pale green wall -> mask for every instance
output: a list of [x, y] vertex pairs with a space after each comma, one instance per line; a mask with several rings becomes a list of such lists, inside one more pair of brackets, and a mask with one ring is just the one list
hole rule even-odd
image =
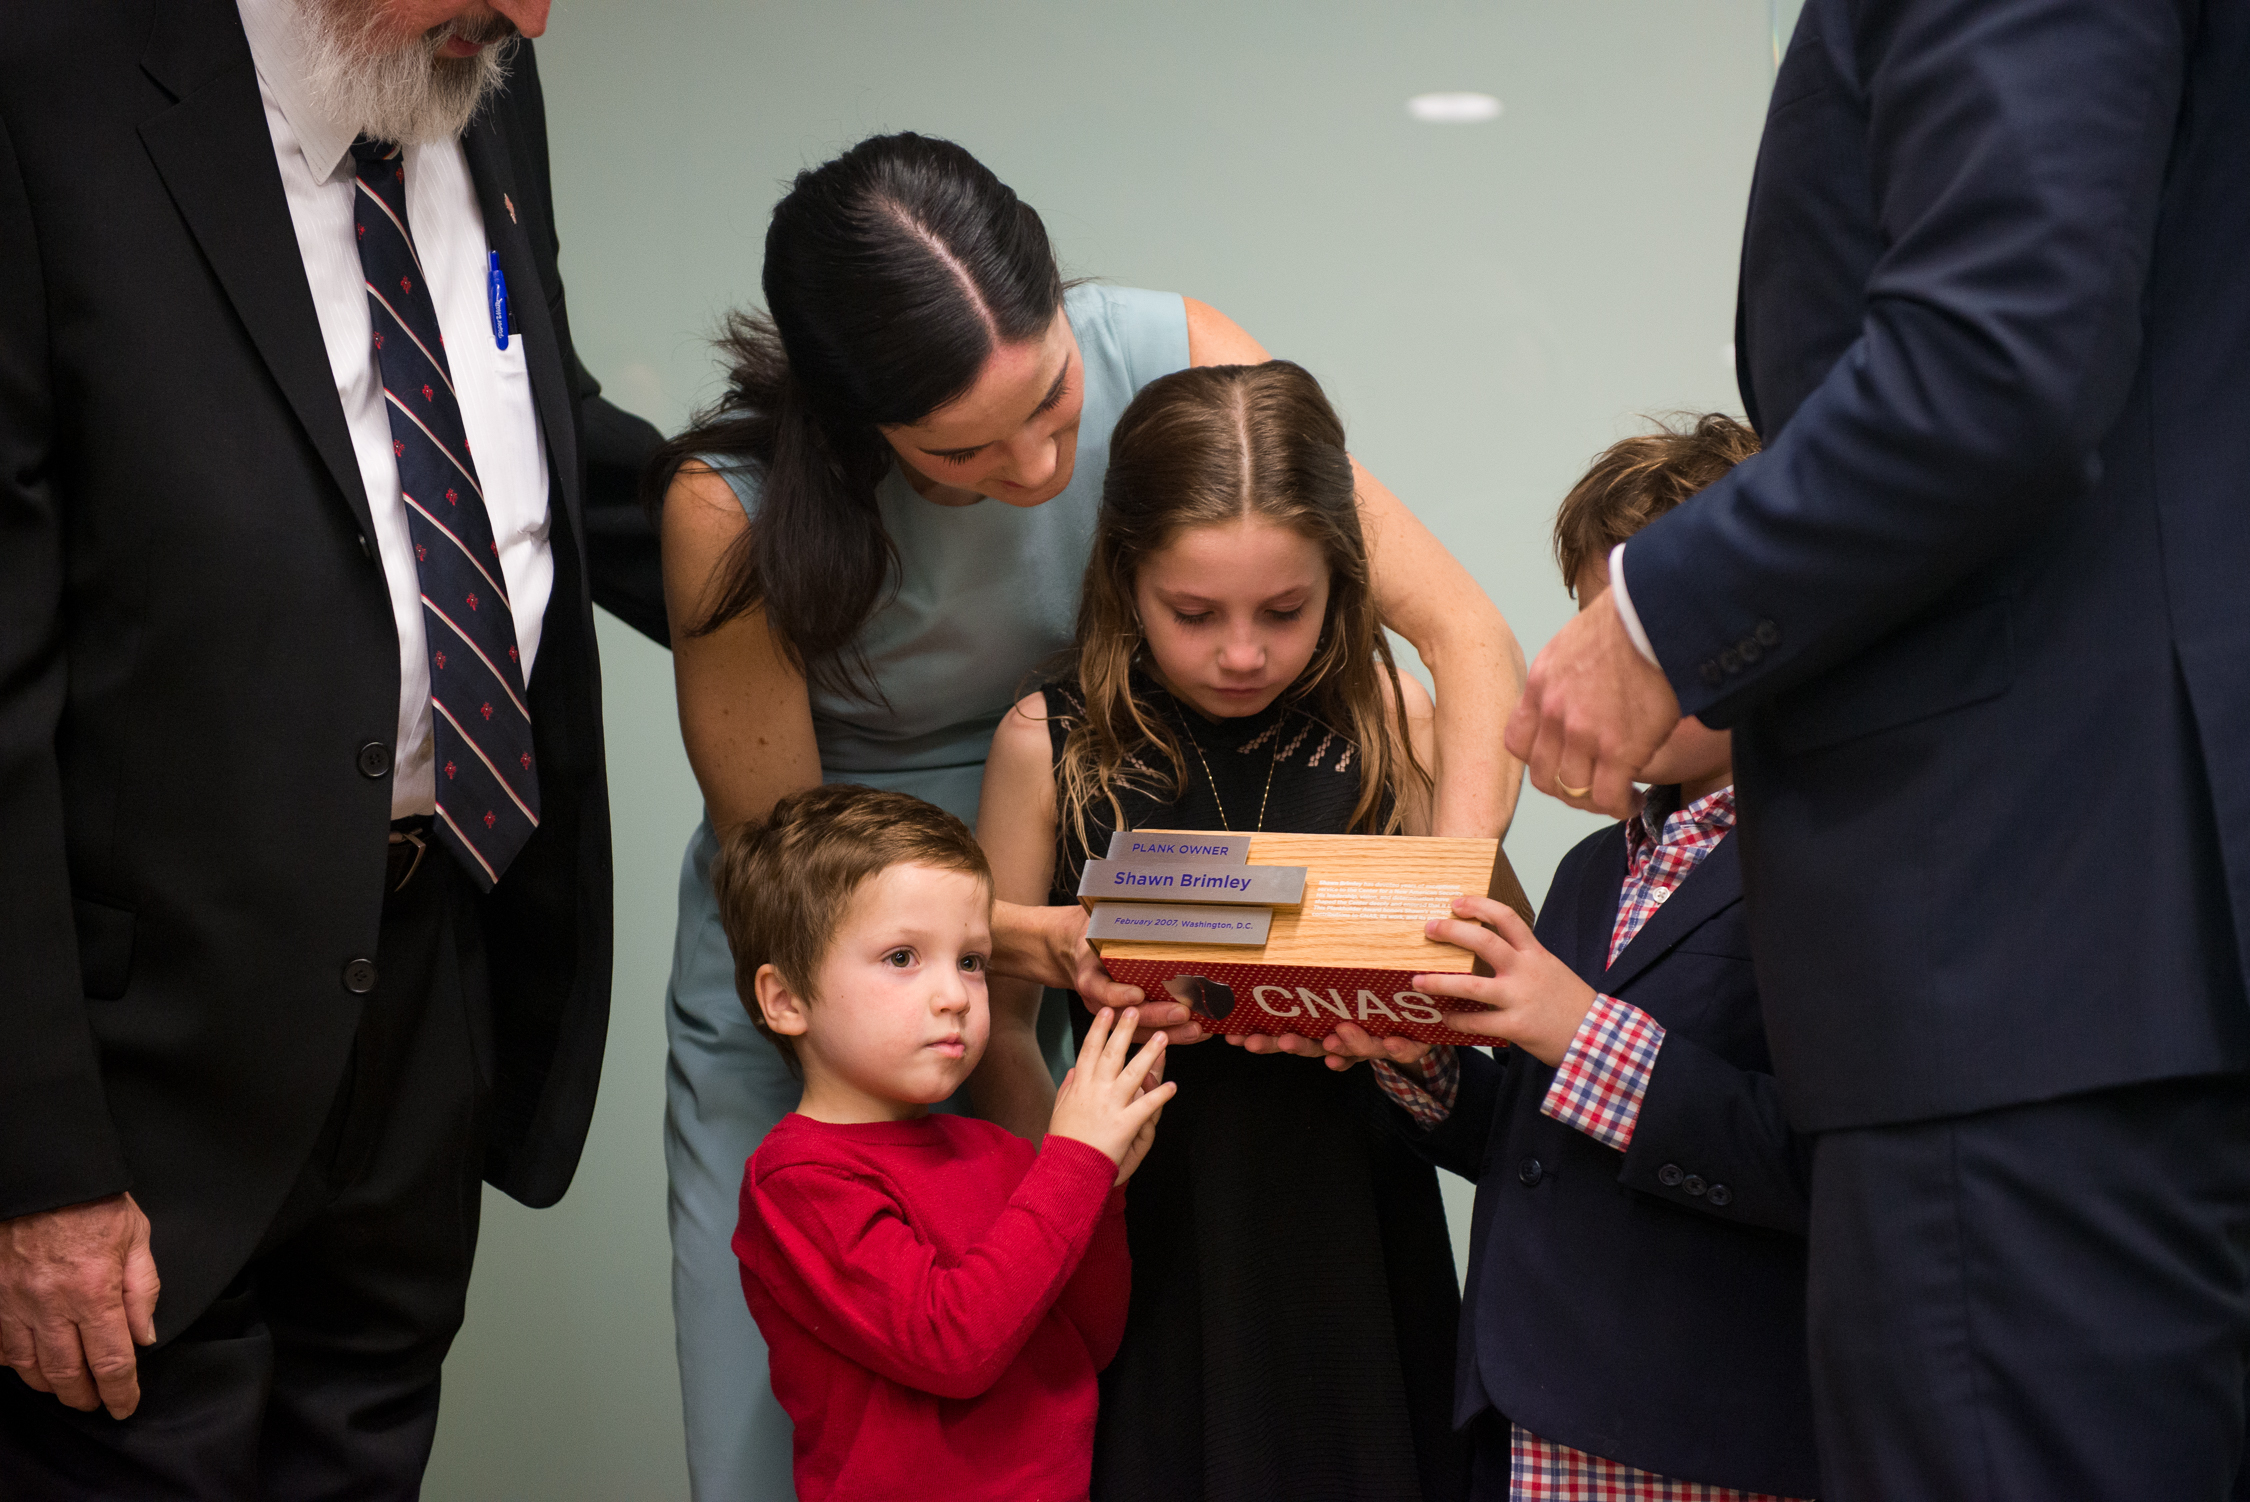
[[[910, 127], [963, 141], [1041, 211], [1071, 273], [1202, 297], [1324, 380], [1351, 427], [1354, 450], [1465, 560], [1533, 653], [1570, 611], [1546, 551], [1552, 506], [1588, 459], [1647, 409], [1737, 407], [1727, 356], [1741, 215], [1772, 65], [1770, 0], [1486, 0], [1482, 3], [1178, 0], [1120, 3], [564, 0], [541, 49], [573, 325], [580, 354], [621, 403], [670, 428], [710, 389], [703, 338], [722, 309], [756, 298], [764, 219], [787, 177], [870, 132]], [[675, 732], [668, 655], [604, 617], [602, 630], [618, 879], [616, 987], [604, 1090], [576, 1185], [560, 1207], [536, 1214], [490, 1194], [467, 1327], [454, 1352], [428, 1495], [439, 1502], [618, 1502], [686, 1497], [672, 1347], [662, 1154], [663, 999], [680, 851], [700, 808]], [[1595, 822], [1531, 795], [1508, 847], [1535, 898], [1557, 858]], [[1407, 118], [1407, 96], [1439, 88], [1489, 91], [1506, 107], [1492, 123], [1434, 127]]]

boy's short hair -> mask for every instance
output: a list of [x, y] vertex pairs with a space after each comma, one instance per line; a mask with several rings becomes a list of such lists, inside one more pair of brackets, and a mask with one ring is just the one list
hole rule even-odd
[[772, 963], [797, 995], [810, 998], [814, 978], [859, 886], [894, 864], [918, 864], [974, 875], [991, 891], [989, 863], [968, 826], [951, 813], [909, 794], [849, 784], [828, 784], [783, 797], [764, 822], [742, 826], [725, 837], [710, 871], [721, 922], [735, 960], [737, 991], [755, 1026], [782, 1054], [793, 1075], [802, 1073], [793, 1039], [771, 1031], [756, 1000], [754, 980], [761, 965]]
[[1657, 419], [1658, 431], [1621, 440], [1601, 453], [1561, 503], [1554, 525], [1554, 550], [1567, 588], [1576, 596], [1577, 583], [1589, 564], [1606, 560], [1611, 550], [1666, 512], [1707, 487], [1761, 448], [1757, 434], [1741, 421], [1717, 412], [1689, 419], [1684, 413], [1669, 420]]

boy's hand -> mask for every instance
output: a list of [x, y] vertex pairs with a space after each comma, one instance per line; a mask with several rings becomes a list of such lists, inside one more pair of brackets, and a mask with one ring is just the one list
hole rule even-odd
[[[1146, 1156], [1153, 1144], [1156, 1127], [1162, 1113], [1161, 1104], [1155, 1113], [1146, 1121], [1135, 1135], [1124, 1157], [1119, 1163], [1119, 1172], [1115, 1184], [1122, 1184], [1132, 1176]], [[1162, 1076], [1165, 1060], [1159, 1056], [1150, 1072], [1141, 1081], [1137, 1088], [1137, 1095], [1143, 1095], [1163, 1084]], [[1168, 1035], [1158, 1034], [1160, 1038]]]
[[1487, 963], [1494, 975], [1424, 974], [1414, 977], [1414, 987], [1427, 994], [1472, 1000], [1493, 1007], [1494, 1011], [1449, 1013], [1446, 1020], [1452, 1028], [1513, 1043], [1552, 1068], [1559, 1065], [1596, 995], [1593, 989], [1540, 945], [1520, 916], [1503, 904], [1488, 898], [1463, 896], [1454, 900], [1455, 920], [1434, 920], [1426, 925], [1428, 937], [1469, 950]]
[[1072, 1138], [1100, 1150], [1120, 1167], [1115, 1183], [1122, 1184], [1138, 1166], [1153, 1139], [1154, 1124], [1164, 1103], [1176, 1093], [1176, 1082], [1155, 1083], [1166, 1040], [1161, 1032], [1153, 1034], [1137, 1055], [1128, 1056], [1137, 1020], [1136, 1009], [1126, 1009], [1121, 1018], [1106, 1008], [1097, 1014], [1073, 1066], [1058, 1089], [1047, 1135]]

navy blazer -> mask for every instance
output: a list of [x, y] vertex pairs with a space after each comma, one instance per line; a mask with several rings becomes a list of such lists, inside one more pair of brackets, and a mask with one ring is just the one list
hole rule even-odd
[[1818, 1492], [1804, 1321], [1806, 1187], [1804, 1140], [1789, 1133], [1770, 1067], [1750, 958], [1733, 835], [1714, 848], [1608, 968], [1604, 963], [1626, 869], [1623, 825], [1614, 825], [1577, 845], [1559, 865], [1537, 928], [1538, 939], [1592, 986], [1641, 1008], [1666, 1029], [1628, 1151], [1622, 1154], [1539, 1111], [1555, 1071], [1516, 1050], [1461, 1051], [1461, 1090], [1449, 1119], [1425, 1134], [1395, 1105], [1390, 1118], [1428, 1159], [1478, 1182], [1456, 1378], [1456, 1422], [1464, 1426], [1488, 1405], [1543, 1438], [1661, 1474], [1756, 1492], [1808, 1498]]
[[2250, 1015], [2235, 934], [2250, 935], [2250, 151], [2250, 0], [1808, 0], [1779, 71], [1754, 178], [1742, 261], [1737, 346], [1742, 395], [1767, 448], [1626, 546], [1629, 594], [1685, 711], [1734, 730], [1745, 887], [1770, 1037], [1793, 1121], [1814, 1131], [1937, 1117], [2250, 1063]]

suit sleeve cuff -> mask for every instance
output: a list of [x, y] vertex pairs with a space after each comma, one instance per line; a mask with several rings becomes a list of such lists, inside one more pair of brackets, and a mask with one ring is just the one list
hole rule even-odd
[[1609, 594], [1628, 636], [1639, 653], [1652, 665], [1662, 668], [1630, 597], [1625, 578], [1624, 555], [1627, 544], [1620, 542], [1611, 550], [1608, 563]]
[[1665, 1035], [1663, 1027], [1638, 1007], [1599, 993], [1575, 1034], [1540, 1105], [1541, 1113], [1622, 1153], [1629, 1147], [1652, 1072]]

